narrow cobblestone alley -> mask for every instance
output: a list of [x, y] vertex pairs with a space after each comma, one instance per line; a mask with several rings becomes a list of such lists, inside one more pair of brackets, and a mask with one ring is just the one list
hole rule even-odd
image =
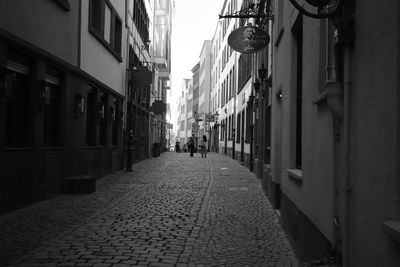
[[202, 158], [197, 153], [192, 159], [189, 154], [169, 152], [163, 154], [158, 158], [146, 160], [133, 165], [134, 173], [121, 172], [99, 179], [96, 193], [85, 195], [64, 195], [0, 216], [0, 265], [4, 266], [298, 266], [297, 261], [288, 240], [279, 223], [279, 218], [267, 200], [256, 177], [236, 161], [219, 154], [209, 153], [207, 158]]

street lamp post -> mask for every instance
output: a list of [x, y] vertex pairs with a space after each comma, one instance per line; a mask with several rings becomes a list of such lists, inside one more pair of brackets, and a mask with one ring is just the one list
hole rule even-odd
[[253, 131], [254, 127], [253, 120], [253, 106], [254, 96], [252, 93], [249, 97], [247, 104], [250, 113], [249, 113], [250, 131], [250, 155], [249, 170], [252, 172], [254, 168], [253, 165], [253, 160], [254, 162], [253, 155]]
[[214, 138], [215, 152], [219, 152], [218, 147], [219, 149], [219, 126], [218, 121], [219, 115], [217, 110], [216, 113], [214, 115], [214, 119], [216, 127], [215, 130], [216, 128], [216, 133], [214, 134]]

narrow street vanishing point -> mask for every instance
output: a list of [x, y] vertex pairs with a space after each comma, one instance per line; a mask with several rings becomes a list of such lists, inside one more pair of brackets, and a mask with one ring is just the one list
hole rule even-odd
[[298, 262], [287, 238], [279, 223], [279, 216], [267, 200], [255, 175], [236, 161], [220, 154], [209, 153], [207, 158], [201, 158], [199, 153], [192, 157], [187, 153], [168, 152], [159, 157], [141, 161], [133, 166], [134, 172], [119, 172], [97, 180], [97, 189], [95, 193], [82, 195], [62, 195], [0, 216], [0, 266], [298, 266]]

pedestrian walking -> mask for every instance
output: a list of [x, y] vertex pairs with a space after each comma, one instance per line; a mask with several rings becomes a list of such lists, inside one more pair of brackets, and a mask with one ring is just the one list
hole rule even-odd
[[190, 154], [190, 157], [193, 157], [194, 147], [194, 138], [192, 134], [192, 138], [191, 136], [188, 142], [188, 146]]
[[207, 147], [206, 149], [207, 143], [207, 139], [206, 135], [203, 135], [203, 138], [200, 145], [201, 153], [203, 159], [203, 155], [204, 157], [205, 158], [206, 158], [207, 152]]

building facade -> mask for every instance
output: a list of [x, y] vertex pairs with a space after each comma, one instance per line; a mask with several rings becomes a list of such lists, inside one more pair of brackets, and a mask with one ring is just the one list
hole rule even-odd
[[46, 1], [33, 4], [29, 2], [1, 2], [0, 36], [1, 58], [0, 66], [1, 88], [0, 112], [1, 204], [1, 212], [5, 212], [27, 204], [45, 199], [61, 193], [64, 179], [76, 175], [90, 175], [98, 178], [121, 168], [122, 134], [122, 120], [125, 83], [126, 31], [124, 26], [125, 16], [125, 4], [118, 1], [99, 1], [96, 5], [91, 1]]
[[212, 40], [206, 40], [203, 44], [200, 54], [199, 59], [199, 101], [199, 111], [198, 116], [203, 120], [199, 122], [199, 130], [198, 135], [201, 139], [205, 135], [208, 141], [210, 134], [210, 125], [206, 117], [210, 114], [210, 97], [211, 93], [210, 88], [211, 59], [211, 48]]
[[[281, 212], [283, 225], [294, 241], [299, 257], [305, 260], [333, 256], [345, 266], [398, 266], [400, 262], [398, 251], [399, 208], [396, 203], [399, 196], [399, 184], [396, 143], [399, 137], [395, 129], [398, 125], [398, 92], [399, 54], [396, 48], [399, 44], [399, 2], [391, 1], [378, 5], [373, 1], [344, 1], [331, 19], [315, 19], [303, 14], [288, 1], [275, 1], [275, 15], [272, 34], [273, 53], [271, 158], [272, 184], [279, 184], [281, 189]], [[368, 18], [372, 13], [374, 17], [374, 23]]]
[[[134, 162], [147, 158], [151, 155], [154, 142], [166, 144], [166, 91], [169, 87], [171, 33], [174, 2], [168, 0], [148, 1], [118, 0], [80, 1], [55, 0], [37, 3], [23, 2], [2, 2], [0, 14], [0, 153], [1, 201], [0, 212], [4, 212], [57, 195], [65, 190], [65, 180], [77, 176], [97, 179], [107, 174], [124, 169], [129, 169]], [[15, 20], [16, 15], [22, 19]]]
[[[303, 262], [319, 259], [330, 259], [345, 266], [398, 266], [399, 218], [398, 200], [400, 196], [398, 170], [398, 105], [399, 41], [399, 3], [392, 1], [378, 4], [373, 1], [334, 1], [329, 12], [336, 11], [330, 19], [311, 18], [302, 8], [313, 12], [317, 10], [304, 1], [280, 1], [225, 1], [220, 15], [232, 14], [243, 9], [260, 14], [268, 20], [253, 18], [242, 19], [226, 18], [218, 23], [214, 34], [212, 48], [211, 97], [211, 110], [219, 114], [218, 123], [214, 123], [213, 134], [219, 141], [214, 150], [243, 162], [259, 179], [267, 196], [279, 215], [283, 226], [294, 244], [298, 256]], [[236, 61], [226, 50], [225, 38], [235, 28], [244, 26], [250, 23], [269, 33], [271, 39], [269, 46], [251, 55], [236, 53]], [[236, 68], [236, 77], [231, 81], [229, 75], [232, 68]], [[269, 10], [273, 10], [273, 20], [268, 17]], [[265, 9], [271, 2], [273, 9]], [[230, 95], [232, 83], [234, 94]]]

